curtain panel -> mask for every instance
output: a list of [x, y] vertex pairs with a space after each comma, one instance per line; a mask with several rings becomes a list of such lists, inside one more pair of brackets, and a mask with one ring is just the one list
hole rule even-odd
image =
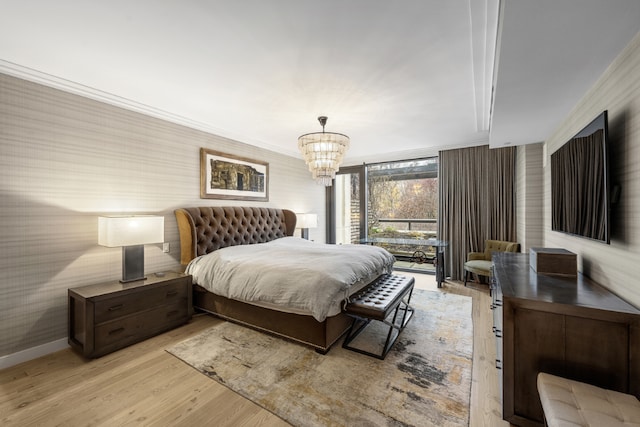
[[446, 272], [454, 280], [462, 280], [464, 273], [463, 266], [469, 252], [484, 250], [485, 240], [491, 239], [517, 242], [516, 231], [515, 177], [515, 147], [491, 149], [487, 145], [439, 152], [439, 194], [438, 237], [449, 242]]

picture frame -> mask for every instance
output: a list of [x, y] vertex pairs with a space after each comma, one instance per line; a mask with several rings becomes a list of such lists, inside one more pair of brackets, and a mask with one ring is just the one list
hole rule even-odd
[[200, 180], [201, 198], [261, 201], [268, 201], [269, 163], [203, 148], [200, 148]]

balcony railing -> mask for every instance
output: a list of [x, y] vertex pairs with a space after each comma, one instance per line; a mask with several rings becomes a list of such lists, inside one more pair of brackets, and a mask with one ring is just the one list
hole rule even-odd
[[[378, 225], [377, 230], [369, 229], [369, 238], [380, 238], [380, 242], [372, 243], [383, 247], [396, 256], [397, 260], [404, 264], [404, 268], [411, 270], [417, 269], [423, 271], [436, 271], [433, 262], [436, 254], [437, 248], [426, 244], [422, 246], [418, 243], [420, 240], [437, 239], [437, 231], [435, 227], [437, 220], [432, 218], [380, 218], [376, 221]], [[402, 239], [408, 239], [412, 244], [402, 244]], [[388, 243], [383, 243], [384, 240], [388, 240]]]
[[389, 218], [381, 218], [377, 220], [380, 223], [396, 223], [407, 224], [407, 230], [412, 231], [412, 224], [436, 224], [438, 220], [434, 219], [411, 219]]

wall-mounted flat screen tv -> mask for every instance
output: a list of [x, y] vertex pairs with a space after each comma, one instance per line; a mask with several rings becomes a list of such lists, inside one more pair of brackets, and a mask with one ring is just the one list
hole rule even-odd
[[558, 231], [607, 243], [610, 242], [609, 210], [610, 206], [608, 151], [608, 122], [607, 111], [604, 111], [582, 130], [551, 155], [551, 211], [552, 230]]

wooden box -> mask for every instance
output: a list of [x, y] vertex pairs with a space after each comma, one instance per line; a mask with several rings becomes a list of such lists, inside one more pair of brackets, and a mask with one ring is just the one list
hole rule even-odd
[[561, 275], [568, 276], [577, 276], [577, 255], [565, 249], [557, 248], [530, 248], [530, 265], [533, 270], [539, 274]]

